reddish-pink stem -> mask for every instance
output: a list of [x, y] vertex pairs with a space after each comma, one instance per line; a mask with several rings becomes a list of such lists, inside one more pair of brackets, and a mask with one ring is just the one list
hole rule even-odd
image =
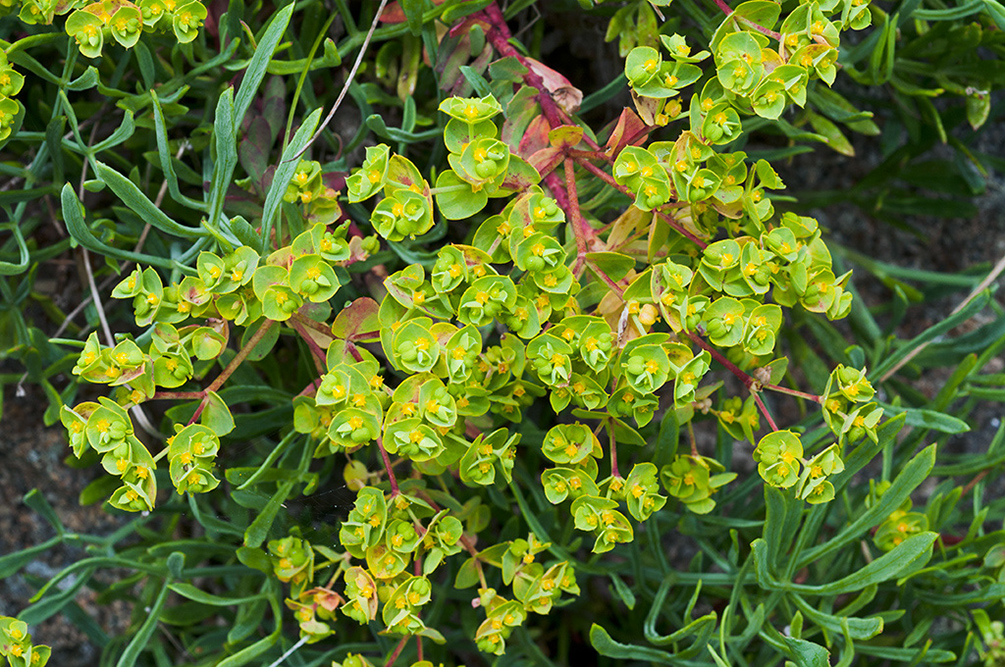
[[393, 471], [393, 468], [387, 452], [383, 446], [382, 439], [378, 436], [376, 443], [382, 458], [383, 463], [387, 473], [391, 487], [391, 494], [392, 498], [399, 495], [400, 491], [396, 477]]
[[582, 217], [579, 205], [575, 178], [573, 160], [569, 158], [565, 158], [564, 165], [565, 185], [569, 200], [569, 211], [577, 248], [577, 258], [574, 270], [574, 275], [581, 275], [588, 249], [587, 238], [595, 235], [594, 231]]
[[587, 265], [597, 277], [607, 284], [610, 289], [616, 293], [619, 297], [623, 297], [624, 290], [615, 282], [607, 274], [594, 264], [588, 261]]
[[326, 353], [310, 335], [306, 328], [296, 320], [290, 319], [290, 324], [307, 344], [311, 351], [314, 362], [319, 374], [323, 375], [327, 372], [326, 365]]
[[384, 667], [391, 667], [396, 661], [398, 657], [412, 635], [405, 635], [399, 642], [392, 653], [389, 655]]
[[762, 384], [762, 388], [789, 395], [800, 398], [803, 398], [818, 403], [822, 403], [824, 399], [820, 396], [772, 384]]
[[754, 381], [752, 377], [727, 359], [717, 350], [696, 334], [685, 330], [683, 333], [692, 341], [702, 348], [710, 353], [710, 355], [730, 371], [735, 376], [742, 381], [745, 387], [749, 389]]
[[[578, 159], [577, 162], [589, 171], [620, 191], [631, 197], [635, 196], [631, 189], [626, 186], [617, 183], [614, 178], [595, 165], [584, 159]], [[703, 249], [708, 246], [707, 244], [674, 220], [668, 215], [661, 211], [657, 211], [661, 218], [673, 229]]]
[[266, 320], [251, 337], [232, 360], [203, 393], [203, 399], [188, 423], [192, 424], [196, 422], [207, 405], [209, 392], [216, 392], [241, 364], [262, 339], [271, 327], [275, 325], [275, 320]]
[[202, 391], [183, 392], [163, 391], [157, 391], [153, 396], [151, 400], [185, 400], [200, 399], [204, 397], [204, 392]]
[[760, 396], [759, 392], [754, 391], [752, 394], [761, 412], [764, 416], [768, 424], [772, 431], [779, 431], [778, 426], [777, 426]]

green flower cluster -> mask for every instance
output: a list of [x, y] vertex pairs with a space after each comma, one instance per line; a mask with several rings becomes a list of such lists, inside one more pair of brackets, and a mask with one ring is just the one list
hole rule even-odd
[[[203, 251], [188, 274], [166, 287], [156, 269], [138, 267], [115, 288], [114, 297], [131, 300], [137, 324], [150, 332], [142, 345], [125, 337], [109, 348], [90, 337], [73, 372], [88, 380], [113, 386], [116, 397], [63, 410], [75, 453], [97, 449], [107, 470], [124, 478], [112, 504], [132, 511], [154, 507], [154, 460], [134, 436], [126, 407], [155, 398], [199, 399], [166, 447], [170, 477], [179, 493], [207, 492], [219, 484], [213, 470], [221, 439], [234, 427], [233, 416], [216, 391], [245, 358], [261, 359], [269, 352], [283, 323], [306, 343], [317, 377], [293, 399], [293, 429], [309, 436], [315, 457], [347, 456], [346, 479], [359, 495], [337, 534], [343, 553], [293, 535], [268, 543], [268, 570], [291, 587], [288, 602], [308, 642], [330, 636], [343, 615], [365, 625], [379, 617], [387, 634], [443, 639], [424, 619], [433, 577], [453, 555], [468, 554], [455, 579], [459, 588], [478, 586], [476, 605], [486, 613], [473, 638], [480, 649], [497, 655], [530, 613], [548, 614], [564, 593], [579, 593], [570, 563], [538, 560], [547, 547], [534, 536], [475, 548], [488, 518], [477, 496], [464, 505], [427, 487], [427, 477], [447, 473], [473, 489], [513, 483], [517, 453], [549, 460], [539, 477], [548, 501], [566, 503], [573, 527], [592, 535], [595, 554], [634, 540], [634, 522], [644, 522], [672, 497], [695, 514], [712, 511], [715, 493], [737, 476], [693, 449], [662, 466], [640, 459], [624, 477], [618, 470], [616, 446], [645, 446], [641, 432], [659, 411], [674, 410], [684, 424], [699, 410], [714, 413], [729, 435], [754, 442], [759, 423], [755, 397], [727, 399], [717, 411], [710, 406], [718, 385], [702, 385], [715, 356], [732, 358], [739, 372], [779, 369], [773, 359], [785, 308], [801, 307], [837, 319], [850, 311], [847, 275], [837, 277], [815, 220], [791, 214], [777, 216], [764, 191], [783, 185], [766, 161], [748, 166], [744, 152], [717, 153], [760, 85], [743, 87], [772, 69], [753, 59], [747, 32], [720, 30], [713, 52], [747, 74], [723, 82], [710, 109], [696, 97], [691, 106], [692, 126], [675, 141], [612, 147], [610, 179], [635, 203], [611, 228], [650, 235], [650, 263], [636, 272], [636, 259], [601, 234], [577, 207], [566, 210], [538, 184], [585, 136], [581, 128], [554, 128], [531, 163], [516, 155], [493, 120], [503, 109], [494, 97], [445, 100], [447, 169], [430, 185], [412, 162], [384, 145], [369, 147], [362, 165], [345, 179], [350, 204], [376, 199], [368, 218], [376, 237], [349, 236], [337, 200], [318, 163], [301, 161], [283, 195], [307, 222], [265, 255], [246, 245], [220, 254]], [[874, 434], [881, 415], [862, 370], [838, 367], [822, 397], [825, 419], [840, 441], [810, 456], [792, 430], [773, 431], [759, 441], [753, 455], [763, 480], [813, 504], [834, 498], [830, 476], [842, 472], [841, 446]], [[381, 302], [358, 296], [331, 320], [331, 303], [349, 282], [347, 266], [377, 251], [380, 237], [399, 253], [412, 252], [410, 241], [479, 214], [475, 225], [431, 256], [384, 277]], [[655, 49], [635, 51], [627, 70], [636, 94], [659, 99], [667, 116], [677, 90], [694, 82], [704, 53], [693, 55], [677, 36], [663, 40], [672, 57], [665, 63]], [[546, 397], [556, 419], [535, 442], [506, 427]], [[209, 388], [189, 391], [224, 355], [232, 325], [243, 327], [242, 350]], [[505, 591], [490, 587], [485, 566], [498, 568]], [[600, 479], [605, 449], [611, 453], [610, 476]], [[400, 482], [393, 472], [401, 464], [412, 477]], [[483, 214], [491, 198], [507, 199]], [[756, 39], [758, 58], [770, 57]], [[342, 664], [367, 664], [355, 656]]]
[[15, 0], [11, 4], [4, 3], [10, 12], [17, 9], [20, 20], [28, 24], [52, 25], [55, 16], [68, 14], [65, 25], [65, 32], [74, 39], [82, 55], [91, 58], [101, 57], [105, 43], [112, 41], [127, 49], [134, 47], [143, 33], [172, 33], [179, 44], [185, 44], [195, 40], [207, 16], [207, 8], [197, 0], [141, 0], [138, 4], [125, 0], [101, 0], [94, 2], [83, 0], [60, 2], [53, 0]]
[[[924, 513], [912, 511], [913, 501], [907, 497], [900, 506], [888, 515], [876, 529], [873, 535], [873, 541], [882, 551], [890, 551], [900, 544], [909, 537], [929, 530], [929, 517]], [[871, 507], [876, 504], [890, 487], [892, 483], [887, 481], [876, 483], [870, 480], [870, 492], [865, 501], [866, 507]]]
[[32, 644], [31, 637], [27, 631], [27, 624], [14, 618], [0, 616], [0, 656], [6, 657], [9, 667], [42, 667], [47, 664], [51, 655], [51, 650], [49, 646]]
[[21, 104], [13, 98], [22, 89], [24, 82], [24, 76], [15, 70], [9, 63], [6, 52], [0, 50], [0, 141], [7, 139], [12, 133], [16, 118], [21, 114]]

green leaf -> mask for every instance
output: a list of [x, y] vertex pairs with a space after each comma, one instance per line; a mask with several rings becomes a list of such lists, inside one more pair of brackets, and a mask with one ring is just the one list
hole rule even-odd
[[146, 649], [150, 639], [157, 627], [161, 612], [166, 601], [169, 590], [169, 582], [165, 580], [158, 595], [153, 604], [144, 610], [145, 620], [126, 648], [115, 667], [132, 667], [136, 662], [141, 652]]
[[870, 372], [870, 379], [881, 378], [917, 348], [952, 329], [974, 316], [986, 306], [990, 298], [989, 290], [984, 290], [963, 307], [960, 311], [926, 330], [914, 338], [900, 346], [898, 350], [886, 358], [884, 362]]
[[595, 623], [591, 627], [589, 637], [591, 645], [602, 655], [607, 657], [625, 660], [641, 660], [660, 664], [673, 665], [677, 664], [675, 656], [667, 652], [652, 648], [616, 642], [603, 627]]
[[223, 606], [240, 605], [249, 603], [264, 597], [262, 593], [256, 595], [241, 597], [224, 597], [208, 593], [188, 583], [182, 582], [169, 583], [169, 587], [172, 591], [188, 599], [205, 605], [216, 606]]
[[58, 535], [62, 535], [65, 530], [59, 518], [51, 505], [42, 493], [36, 488], [28, 492], [23, 499], [24, 504], [35, 511], [51, 525], [56, 531]]
[[907, 463], [878, 501], [855, 520], [827, 542], [805, 552], [799, 560], [798, 568], [803, 567], [841, 548], [862, 535], [866, 531], [882, 522], [910, 496], [911, 492], [927, 479], [934, 465], [936, 456], [936, 445], [933, 444], [921, 451]]
[[209, 235], [205, 230], [182, 225], [169, 218], [149, 199], [145, 196], [133, 182], [105, 164], [99, 161], [95, 161], [97, 175], [100, 180], [108, 185], [113, 192], [132, 210], [146, 222], [167, 233], [184, 238], [199, 237]]
[[305, 147], [318, 126], [323, 108], [318, 108], [306, 118], [284, 151], [279, 165], [275, 171], [265, 202], [262, 215], [261, 236], [263, 245], [270, 243], [273, 222], [276, 212], [283, 200], [283, 196], [299, 164], [296, 157]]
[[235, 128], [239, 126], [252, 102], [261, 82], [265, 76], [267, 67], [286, 30], [295, 7], [295, 3], [290, 3], [274, 14], [255, 50], [233, 103], [233, 124]]
[[633, 610], [636, 603], [636, 598], [634, 593], [630, 587], [626, 585], [624, 581], [615, 573], [611, 573], [610, 576], [611, 581], [618, 596], [629, 610]]
[[635, 268], [636, 262], [632, 257], [620, 253], [612, 252], [592, 252], [586, 254], [586, 261], [595, 269], [603, 273], [614, 282], [622, 280], [631, 270]]
[[884, 403], [877, 403], [888, 415], [906, 414], [906, 426], [918, 427], [935, 430], [944, 433], [955, 434], [967, 432], [971, 430], [969, 425], [961, 419], [935, 410], [905, 408]]

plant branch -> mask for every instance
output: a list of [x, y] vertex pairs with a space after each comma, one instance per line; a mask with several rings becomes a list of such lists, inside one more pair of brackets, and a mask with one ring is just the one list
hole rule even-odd
[[761, 388], [792, 396], [809, 400], [819, 404], [823, 402], [823, 398], [817, 395], [777, 385], [769, 384], [761, 384]]
[[378, 437], [376, 441], [378, 449], [381, 455], [382, 459], [391, 487], [391, 494], [392, 498], [400, 494], [398, 483], [395, 475], [393, 471], [393, 467], [388, 456], [387, 452], [383, 446], [381, 437]]
[[[617, 183], [612, 176], [608, 174], [601, 169], [584, 158], [577, 158], [578, 163], [592, 173], [603, 180], [611, 186], [617, 189], [630, 197], [634, 198], [635, 194], [626, 186]], [[689, 231], [664, 212], [657, 210], [657, 214], [673, 229], [683, 236], [703, 249], [708, 246], [705, 242]]]
[[767, 422], [772, 431], [778, 431], [779, 429], [768, 410], [761, 397], [759, 392], [751, 390], [753, 396], [757, 405]]
[[752, 377], [727, 359], [716, 349], [698, 335], [694, 333], [684, 330], [683, 333], [692, 341], [704, 350], [708, 351], [713, 358], [725, 367], [736, 377], [742, 382], [748, 390], [756, 380]]
[[291, 318], [289, 322], [291, 326], [295, 329], [311, 350], [312, 356], [316, 369], [320, 375], [324, 375], [327, 371], [326, 366], [326, 353], [312, 337], [303, 324], [298, 321]]
[[574, 273], [578, 277], [582, 273], [588, 249], [587, 239], [595, 237], [595, 232], [582, 217], [579, 205], [574, 170], [574, 164], [572, 158], [566, 158], [564, 162], [565, 188], [568, 195], [570, 220], [575, 238], [577, 249], [577, 256]]
[[263, 323], [226, 367], [202, 393], [203, 399], [188, 423], [192, 424], [196, 422], [207, 405], [208, 396], [210, 392], [216, 392], [236, 370], [267, 333], [275, 324], [274, 320], [267, 319]]

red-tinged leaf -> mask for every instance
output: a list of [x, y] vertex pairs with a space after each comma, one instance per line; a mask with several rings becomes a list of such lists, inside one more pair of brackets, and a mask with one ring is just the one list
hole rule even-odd
[[564, 154], [559, 148], [547, 147], [533, 153], [527, 160], [540, 174], [546, 175], [555, 169], [564, 158]]
[[[387, 4], [378, 21], [388, 24], [397, 24], [404, 23], [407, 19], [399, 1], [396, 0]], [[433, 5], [439, 5], [447, 0], [431, 0]]]
[[332, 332], [334, 336], [358, 342], [372, 342], [379, 339], [379, 304], [371, 298], [363, 297], [357, 299], [339, 313], [332, 326]]
[[531, 123], [541, 112], [536, 100], [536, 90], [528, 86], [523, 86], [516, 93], [507, 105], [505, 120], [501, 129], [500, 139], [509, 145], [513, 152], [518, 152], [521, 141], [527, 133], [527, 129]]
[[541, 179], [541, 175], [532, 165], [515, 155], [511, 155], [510, 162], [505, 179], [501, 187], [506, 190], [519, 191], [523, 191], [535, 184], [539, 183]]
[[550, 130], [548, 136], [550, 144], [557, 149], [572, 148], [576, 146], [581, 141], [584, 132], [582, 127], [570, 125], [563, 125]]
[[639, 96], [632, 90], [631, 92], [634, 104], [642, 121], [649, 126], [654, 125], [655, 117], [663, 103], [663, 100]]
[[583, 95], [582, 91], [577, 88], [562, 74], [531, 58], [526, 58], [525, 61], [532, 71], [542, 78], [546, 89], [550, 92], [558, 105], [567, 113], [571, 114], [576, 112], [582, 103]]
[[537, 116], [530, 123], [521, 139], [517, 152], [520, 156], [527, 159], [539, 150], [550, 147], [548, 139], [548, 133], [550, 128], [546, 119], [542, 116]]
[[646, 126], [635, 112], [626, 107], [622, 112], [605, 146], [606, 151], [608, 155], [615, 156], [627, 145], [629, 139], [635, 137], [633, 145], [640, 145], [645, 141], [646, 135], [639, 134]]

